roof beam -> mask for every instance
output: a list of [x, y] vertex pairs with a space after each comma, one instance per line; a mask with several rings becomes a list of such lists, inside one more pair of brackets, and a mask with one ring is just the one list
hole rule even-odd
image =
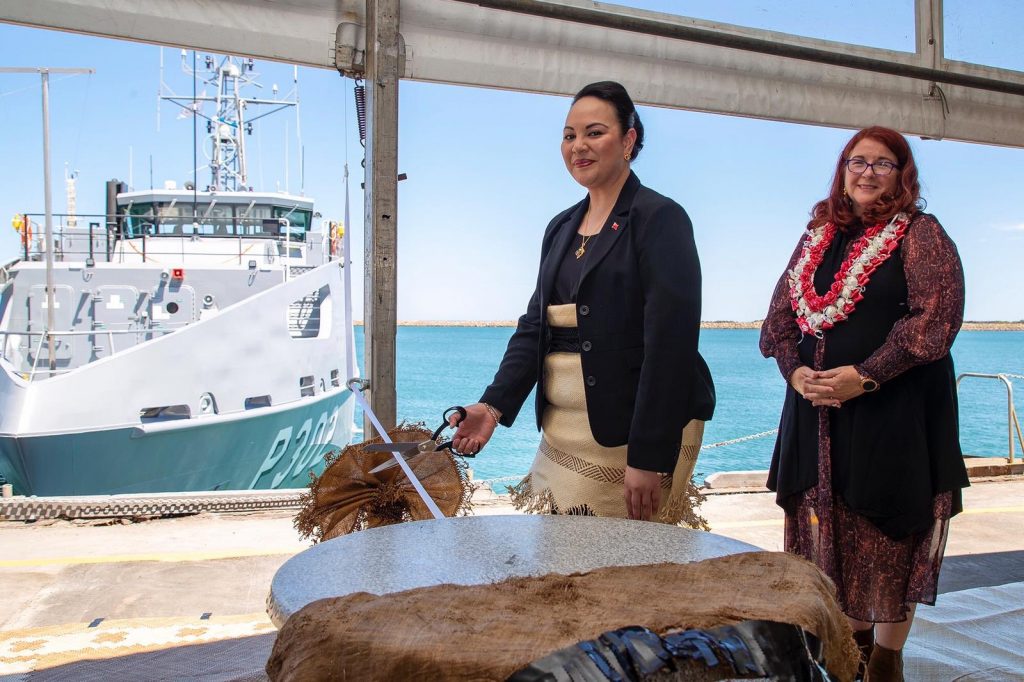
[[[401, 0], [400, 37], [407, 47], [402, 75], [408, 79], [566, 95], [591, 81], [613, 79], [626, 84], [637, 103], [808, 124], [857, 128], [880, 123], [922, 137], [1024, 147], [1023, 95], [1024, 73], [943, 59], [941, 0], [916, 0], [917, 51], [913, 53], [870, 48], [621, 7], [582, 0]], [[0, 20], [323, 67], [334, 67], [340, 24], [366, 26], [364, 0], [180, 0], [156, 3], [133, 0], [0, 0]], [[576, 17], [597, 17], [616, 28], [480, 5], [535, 9]], [[658, 25], [661, 35], [624, 29]], [[805, 58], [822, 55], [838, 63], [816, 63]], [[771, 54], [746, 50], [754, 45], [776, 52]]]

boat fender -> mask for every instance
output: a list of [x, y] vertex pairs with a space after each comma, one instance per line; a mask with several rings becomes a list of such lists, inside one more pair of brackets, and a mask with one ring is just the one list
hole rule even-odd
[[12, 220], [12, 227], [21, 234], [21, 241], [22, 245], [28, 245], [32, 238], [32, 234], [31, 221], [27, 220], [26, 217], [21, 214], [16, 214]]

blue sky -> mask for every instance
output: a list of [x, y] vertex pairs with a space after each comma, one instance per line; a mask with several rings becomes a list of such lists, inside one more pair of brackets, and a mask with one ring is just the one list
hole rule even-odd
[[[541, 233], [551, 216], [584, 196], [565, 170], [558, 151], [568, 99], [559, 97], [403, 81], [400, 104], [400, 170], [409, 175], [399, 188], [399, 319], [510, 320], [520, 315], [534, 285]], [[762, 318], [775, 283], [804, 226], [810, 206], [824, 195], [837, 154], [852, 131], [641, 107], [648, 143], [634, 168], [644, 183], [682, 203], [693, 220], [704, 273], [704, 320]], [[151, 155], [155, 185], [192, 178], [192, 125], [165, 102], [157, 133], [158, 47], [0, 24], [0, 65], [93, 67], [94, 76], [51, 77], [51, 125], [55, 212], [64, 212], [63, 164], [79, 171], [78, 213], [103, 212], [103, 181], [128, 178], [131, 157], [135, 189], [148, 188]], [[1024, 260], [1024, 209], [1017, 198], [1024, 183], [1024, 150], [912, 139], [929, 207], [956, 242], [966, 267], [968, 320], [1024, 319], [1021, 265]], [[301, 129], [305, 160], [305, 190], [326, 218], [341, 219], [344, 206], [343, 165], [347, 156], [351, 171], [356, 315], [361, 315], [362, 208], [360, 156], [350, 83], [329, 70], [300, 69]], [[662, 2], [637, 0], [622, 4], [898, 50], [913, 50], [913, 0], [865, 0], [857, 4], [813, 1]], [[1, 74], [0, 79], [0, 131], [5, 161], [0, 167], [0, 259], [16, 256], [19, 242], [8, 221], [13, 213], [43, 211], [39, 76]], [[1018, 33], [1024, 26], [1024, 4], [1012, 0], [945, 0], [947, 56], [1024, 71]], [[283, 188], [300, 191], [295, 116], [282, 114], [262, 120], [249, 142], [252, 183], [267, 189]], [[292, 67], [258, 60], [265, 95], [274, 82], [284, 94], [291, 89]], [[180, 72], [178, 50], [164, 48], [166, 79], [179, 94], [191, 93], [191, 80]]]

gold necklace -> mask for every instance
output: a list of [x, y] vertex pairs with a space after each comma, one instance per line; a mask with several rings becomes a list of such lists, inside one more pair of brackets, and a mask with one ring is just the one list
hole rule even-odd
[[[584, 255], [586, 246], [589, 240], [598, 234], [599, 233], [587, 234], [582, 235], [581, 245], [575, 252], [575, 256], [577, 260], [581, 259]], [[588, 210], [585, 222], [585, 229], [589, 229], [589, 222], [590, 214]]]
[[577, 260], [583, 257], [585, 253], [585, 249], [586, 245], [589, 240], [593, 235], [583, 235], [580, 247], [575, 251], [575, 255]]

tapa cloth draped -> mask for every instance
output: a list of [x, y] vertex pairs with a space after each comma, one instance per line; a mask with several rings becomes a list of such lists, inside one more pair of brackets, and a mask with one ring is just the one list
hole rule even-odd
[[439, 585], [383, 595], [360, 593], [314, 601], [291, 616], [280, 631], [265, 670], [274, 682], [329, 680], [419, 680], [439, 682], [466, 680], [501, 680], [540, 657], [613, 629], [640, 624], [659, 634], [691, 628], [708, 628], [754, 619], [795, 624], [822, 641], [827, 671], [838, 681], [853, 680], [858, 658], [849, 624], [835, 603], [833, 584], [813, 564], [788, 553], [750, 552], [685, 564], [671, 563], [601, 568], [582, 574], [517, 577], [486, 585]]
[[[546, 409], [542, 421], [542, 439], [530, 471], [521, 483], [509, 489], [516, 507], [530, 512], [572, 514], [625, 518], [627, 514], [623, 488], [628, 446], [606, 447], [596, 443], [589, 424], [581, 360], [578, 352], [549, 352], [544, 359]], [[655, 520], [676, 525], [683, 520], [695, 527], [693, 507], [688, 494], [704, 431], [704, 421], [691, 420], [683, 430], [682, 443], [674, 472], [662, 480], [662, 501]], [[548, 325], [557, 328], [573, 328], [577, 327], [575, 304], [551, 305], [547, 309]]]

